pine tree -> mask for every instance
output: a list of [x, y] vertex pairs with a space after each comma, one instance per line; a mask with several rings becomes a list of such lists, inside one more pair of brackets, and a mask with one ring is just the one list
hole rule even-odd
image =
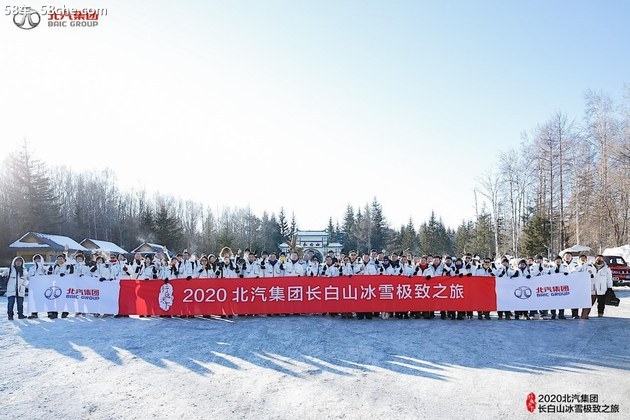
[[289, 234], [289, 238], [292, 238], [297, 234], [298, 228], [296, 220], [295, 214], [296, 213], [292, 212], [291, 223], [290, 222]]
[[532, 257], [538, 254], [550, 257], [548, 247], [550, 246], [551, 236], [550, 224], [549, 220], [539, 214], [535, 214], [524, 226], [524, 233], [525, 237], [523, 250], [527, 255]]
[[58, 233], [62, 221], [58, 199], [54, 192], [51, 180], [47, 174], [49, 170], [45, 164], [32, 155], [25, 140], [22, 147], [17, 153], [12, 154], [6, 161], [9, 172], [9, 178], [7, 200], [10, 214], [18, 232], [35, 231], [51, 233]]
[[341, 228], [343, 235], [343, 240], [342, 242], [344, 246], [343, 250], [347, 253], [351, 250], [357, 249], [357, 243], [354, 230], [355, 228], [355, 217], [353, 208], [349, 203], [346, 208], [346, 212], [344, 216], [343, 223]]
[[162, 204], [156, 213], [153, 225], [154, 232], [156, 240], [159, 244], [167, 246], [170, 249], [179, 249], [183, 248], [183, 235], [181, 227], [181, 223], [179, 219], [175, 214], [171, 214], [166, 206]]
[[278, 222], [280, 235], [282, 238], [283, 242], [288, 242], [290, 237], [289, 232], [290, 232], [283, 206], [281, 208], [278, 217]]
[[329, 217], [329, 220], [328, 225], [326, 229], [326, 231], [328, 234], [328, 243], [331, 243], [335, 241], [334, 234], [335, 236], [335, 231], [332, 219], [332, 217]]
[[386, 222], [383, 213], [382, 207], [380, 203], [374, 197], [371, 207], [371, 229], [370, 234], [371, 246], [376, 249], [381, 250], [384, 246], [387, 241], [386, 234]]

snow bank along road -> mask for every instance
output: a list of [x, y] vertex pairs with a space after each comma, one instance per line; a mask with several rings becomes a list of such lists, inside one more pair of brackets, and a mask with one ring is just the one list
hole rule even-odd
[[[23, 320], [9, 322], [5, 313], [0, 318], [0, 418], [82, 419], [151, 418], [276, 418], [280, 419], [369, 418], [403, 419], [432, 418], [629, 418], [630, 407], [630, 291], [619, 289], [616, 294], [623, 300], [618, 308], [607, 307], [605, 318], [558, 321], [478, 321], [372, 319], [362, 321], [316, 316], [235, 318], [231, 319], [82, 318]], [[527, 411], [525, 401], [530, 392], [537, 394], [597, 394], [599, 405], [619, 405], [619, 414], [549, 414]], [[7, 300], [3, 296], [0, 300], [4, 312]]]

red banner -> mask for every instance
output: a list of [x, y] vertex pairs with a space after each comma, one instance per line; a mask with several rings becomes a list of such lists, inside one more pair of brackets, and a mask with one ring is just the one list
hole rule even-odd
[[173, 280], [166, 284], [161, 280], [120, 280], [119, 313], [133, 315], [179, 315], [276, 314], [357, 312], [394, 312], [443, 310], [448, 311], [496, 311], [495, 277], [435, 277], [427, 281], [424, 277], [384, 276], [357, 276], [350, 277], [289, 277], [246, 279], [215, 279]]

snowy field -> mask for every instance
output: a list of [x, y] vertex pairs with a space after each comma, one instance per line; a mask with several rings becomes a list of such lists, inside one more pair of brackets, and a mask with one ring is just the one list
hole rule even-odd
[[[7, 321], [5, 297], [0, 298], [3, 313], [0, 317], [0, 418], [41, 419], [193, 418], [310, 419], [341, 418], [353, 419], [490, 418], [630, 418], [630, 290], [621, 288], [616, 291], [622, 302], [619, 308], [607, 307], [605, 319], [550, 321], [501, 321], [406, 320], [348, 320], [318, 316], [217, 319], [78, 318]], [[540, 394], [599, 394], [599, 404], [619, 404], [619, 414], [529, 414], [524, 405], [529, 392]]]

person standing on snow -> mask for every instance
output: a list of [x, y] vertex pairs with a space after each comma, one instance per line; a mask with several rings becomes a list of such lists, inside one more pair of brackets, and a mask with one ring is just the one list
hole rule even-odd
[[7, 289], [6, 294], [8, 298], [7, 312], [9, 321], [14, 319], [14, 306], [17, 301], [17, 307], [18, 319], [22, 319], [26, 318], [23, 313], [23, 305], [26, 288], [29, 282], [29, 276], [28, 272], [24, 267], [24, 261], [22, 257], [15, 257], [13, 260], [9, 269], [9, 274], [7, 282]]
[[[31, 280], [36, 277], [41, 276], [45, 276], [47, 273], [46, 269], [43, 263], [43, 259], [41, 255], [37, 254], [32, 257], [33, 265], [29, 271], [29, 279]], [[38, 318], [38, 312], [32, 312], [28, 319], [34, 319]]]
[[[597, 300], [598, 317], [603, 317], [605, 308], [606, 294], [612, 292], [613, 281], [612, 280], [612, 273], [609, 267], [605, 263], [602, 255], [597, 255], [594, 266], [593, 265], [595, 271], [592, 275], [591, 284], [591, 300], [593, 305]], [[589, 308], [582, 312], [582, 318], [587, 319], [591, 308]]]

